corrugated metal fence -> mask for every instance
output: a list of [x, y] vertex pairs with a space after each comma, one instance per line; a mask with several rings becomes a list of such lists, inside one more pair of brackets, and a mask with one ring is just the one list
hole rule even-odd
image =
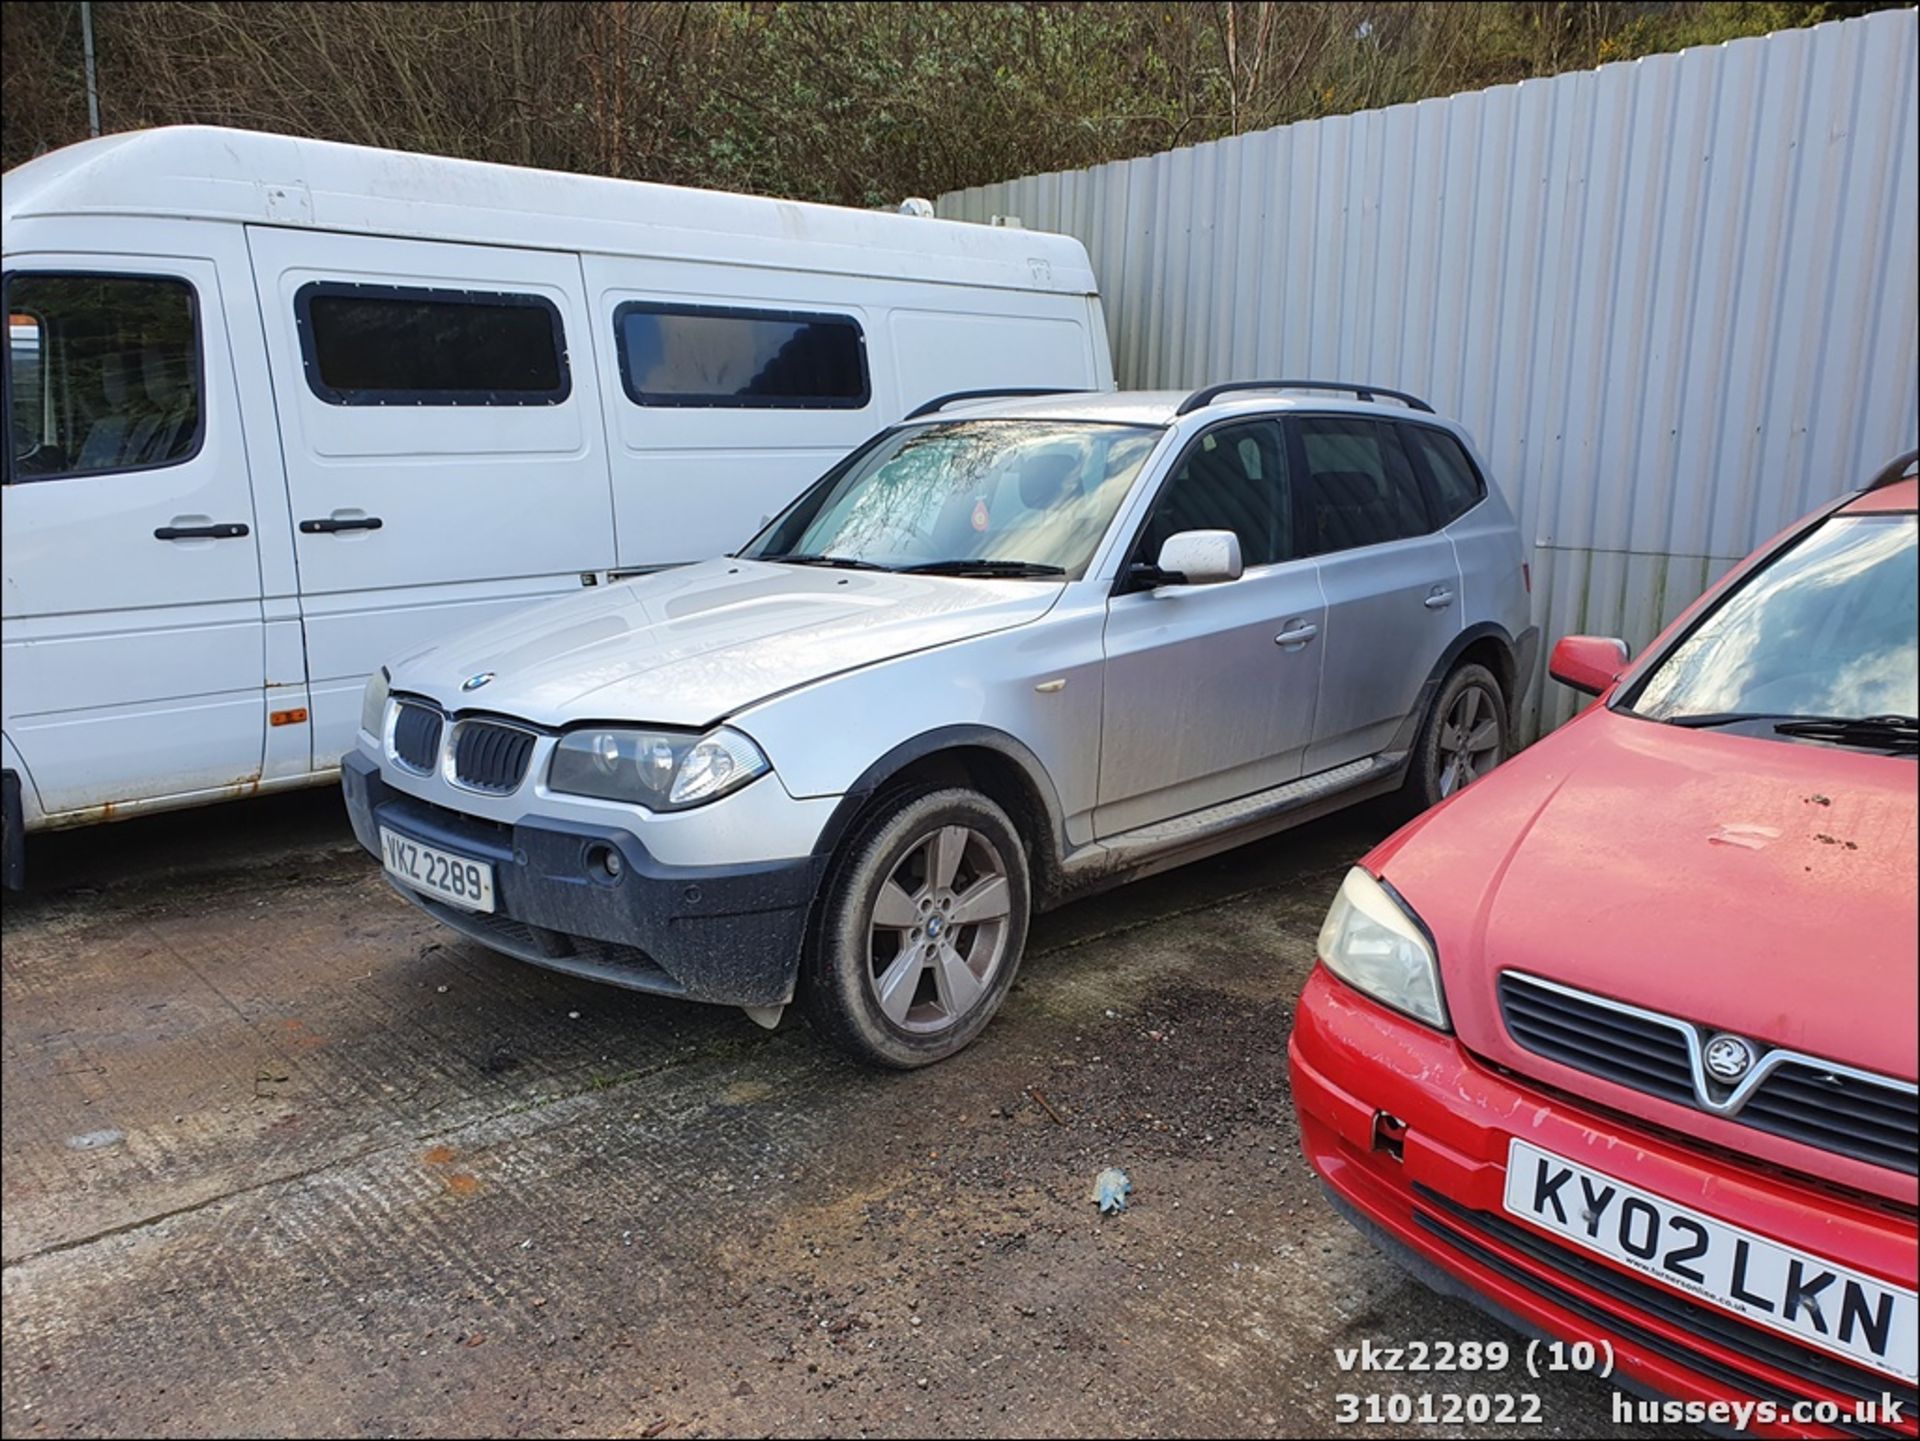
[[[1910, 9], [1396, 108], [1308, 122], [1080, 172], [1032, 177], [942, 196], [939, 215], [976, 221], [1002, 214], [1085, 241], [1102, 285], [1122, 387], [1190, 386], [1233, 377], [1303, 375], [1370, 381], [1420, 394], [1473, 431], [1532, 540], [1536, 613], [1547, 639], [1583, 630], [1624, 635], [1638, 648], [1706, 585], [1757, 544], [1913, 442], [1920, 425], [1920, 113], [1920, 23]], [[1563, 687], [1535, 685], [1526, 728], [1556, 724], [1574, 708]]]

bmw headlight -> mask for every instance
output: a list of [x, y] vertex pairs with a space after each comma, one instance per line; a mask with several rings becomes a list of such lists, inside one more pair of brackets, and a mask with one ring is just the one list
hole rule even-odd
[[385, 710], [389, 694], [390, 676], [387, 668], [381, 667], [370, 676], [364, 692], [360, 729], [378, 739], [382, 737]]
[[1349, 870], [1323, 924], [1317, 943], [1319, 958], [1336, 976], [1369, 996], [1424, 1023], [1445, 1030], [1449, 1026], [1435, 951], [1424, 929], [1411, 912], [1384, 884], [1359, 867]]
[[553, 791], [633, 803], [654, 811], [680, 810], [712, 801], [736, 789], [770, 769], [770, 764], [752, 739], [723, 726], [704, 735], [652, 730], [592, 728], [570, 732], [557, 745], [549, 771], [548, 785]]

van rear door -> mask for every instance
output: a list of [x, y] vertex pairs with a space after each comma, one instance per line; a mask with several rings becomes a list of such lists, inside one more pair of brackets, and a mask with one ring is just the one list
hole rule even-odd
[[578, 258], [570, 253], [410, 241], [271, 227], [249, 227], [249, 243], [266, 329], [292, 511], [312, 701], [315, 766], [331, 765], [354, 741], [364, 677], [381, 663], [537, 596], [580, 589], [582, 574], [608, 570], [614, 562], [613, 525], [598, 395]]
[[155, 225], [154, 255], [15, 253], [6, 259], [8, 454], [0, 511], [4, 540], [5, 728], [29, 774], [21, 779], [54, 822], [105, 818], [125, 803], [192, 793], [233, 794], [261, 778], [266, 720], [263, 613], [257, 527], [225, 315], [215, 263], [168, 253], [194, 243]]

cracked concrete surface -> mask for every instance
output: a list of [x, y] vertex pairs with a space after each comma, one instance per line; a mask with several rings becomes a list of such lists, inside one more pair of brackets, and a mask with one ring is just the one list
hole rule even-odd
[[[978, 1044], [952, 1062], [906, 1077], [859, 1070], [819, 1043], [794, 1015], [769, 1035], [736, 1013], [631, 995], [535, 970], [458, 939], [398, 900], [351, 842], [333, 796], [314, 792], [46, 838], [29, 853], [37, 890], [8, 898], [4, 918], [4, 1427], [7, 1435], [570, 1434], [1325, 1434], [1339, 1391], [1425, 1389], [1408, 1378], [1342, 1376], [1332, 1350], [1363, 1340], [1504, 1338], [1497, 1326], [1409, 1281], [1326, 1208], [1298, 1154], [1283, 1063], [1286, 1038], [1318, 923], [1343, 867], [1387, 827], [1372, 810], [1343, 817], [1041, 917], [1016, 991]], [[1607, 1386], [1583, 1377], [1531, 1383], [1519, 1372], [1460, 1380], [1462, 1390], [1540, 1392], [1547, 1435], [1612, 1435]], [[1103, 1221], [1087, 1199], [1094, 1174], [1109, 1164], [1131, 1171], [1135, 1204]]]

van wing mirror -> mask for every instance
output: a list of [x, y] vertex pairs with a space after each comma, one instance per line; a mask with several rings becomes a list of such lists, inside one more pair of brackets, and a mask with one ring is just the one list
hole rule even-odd
[[1237, 534], [1230, 530], [1193, 530], [1175, 533], [1163, 543], [1157, 560], [1155, 584], [1208, 585], [1238, 580], [1243, 572], [1242, 554]]
[[1619, 638], [1594, 636], [1567, 636], [1559, 640], [1552, 651], [1548, 669], [1553, 679], [1585, 694], [1598, 696], [1615, 683], [1628, 665], [1630, 654], [1628, 645]]

